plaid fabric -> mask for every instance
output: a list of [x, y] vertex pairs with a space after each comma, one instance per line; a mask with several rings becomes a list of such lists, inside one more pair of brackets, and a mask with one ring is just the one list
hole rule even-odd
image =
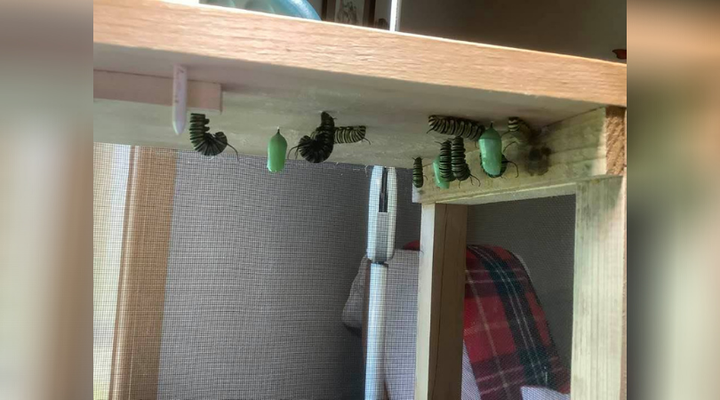
[[464, 340], [482, 400], [522, 400], [521, 386], [541, 386], [565, 393], [569, 392], [569, 372], [561, 363], [552, 340], [544, 314], [523, 264], [511, 253], [499, 247], [487, 246], [468, 246], [464, 314]]

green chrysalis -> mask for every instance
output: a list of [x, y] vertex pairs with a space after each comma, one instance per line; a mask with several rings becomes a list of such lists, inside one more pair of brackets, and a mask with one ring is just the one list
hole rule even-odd
[[433, 167], [436, 185], [439, 188], [444, 189], [448, 189], [449, 187], [449, 182], [448, 182], [442, 178], [440, 171], [440, 167], [439, 165], [440, 161], [440, 157], [438, 156], [434, 159], [433, 163]]
[[286, 158], [287, 142], [285, 138], [280, 133], [279, 128], [277, 132], [269, 141], [268, 148], [267, 168], [272, 173], [276, 173], [282, 171], [284, 168]]
[[503, 171], [502, 168], [502, 161], [503, 157], [502, 150], [502, 142], [500, 134], [494, 129], [492, 123], [489, 128], [481, 135], [478, 141], [480, 150], [480, 159], [482, 168], [489, 177], [494, 178], [501, 176]]

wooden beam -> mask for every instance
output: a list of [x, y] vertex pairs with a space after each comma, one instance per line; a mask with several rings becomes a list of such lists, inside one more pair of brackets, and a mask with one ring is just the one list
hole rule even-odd
[[[267, 141], [280, 127], [288, 142], [294, 144], [318, 126], [320, 110], [330, 111], [340, 125], [368, 125], [367, 136], [373, 145], [336, 145], [329, 161], [365, 165], [381, 165], [409, 168], [413, 157], [433, 158], [438, 152], [433, 139], [425, 134], [429, 114], [453, 115], [475, 119], [501, 121], [514, 114], [539, 127], [610, 104], [626, 105], [627, 65], [577, 57], [451, 40], [258, 13], [224, 7], [178, 4], [154, 0], [93, 0], [93, 69], [154, 77], [171, 78], [174, 64], [186, 64], [190, 81], [220, 83], [224, 91], [223, 114], [211, 119], [211, 130], [226, 132], [229, 141], [242, 154], [264, 156], [267, 151]], [[165, 105], [99, 100], [92, 106], [95, 141], [132, 145], [191, 149], [187, 135], [174, 135]], [[118, 98], [117, 94], [97, 96]]]
[[111, 380], [110, 399], [156, 399], [157, 395], [165, 293], [165, 287], [172, 221], [176, 163], [176, 151], [136, 147], [131, 150], [130, 163], [130, 173], [127, 194], [117, 311]]
[[618, 107], [607, 107], [605, 110], [605, 124], [604, 128], [605, 144], [605, 166], [607, 175], [623, 175], [627, 166], [627, 160], [626, 156], [627, 150], [626, 109]]
[[[95, 70], [93, 88], [95, 100], [105, 100], [120, 101], [167, 106], [172, 106], [173, 81], [169, 78]], [[195, 111], [211, 114], [219, 114], [222, 110], [222, 89], [219, 84], [206, 82], [188, 81], [187, 106]]]
[[626, 219], [627, 214], [626, 189], [623, 176], [582, 182], [577, 185], [573, 316], [572, 384], [572, 400], [593, 400], [620, 399], [623, 385], [624, 295], [626, 278], [625, 259]]
[[418, 291], [418, 328], [417, 332], [415, 400], [451, 400], [460, 399], [463, 337], [463, 323], [465, 272], [465, 260], [467, 217], [467, 207], [459, 205], [427, 204], [422, 206], [421, 251]]
[[[549, 170], [543, 175], [533, 175], [528, 171], [526, 162], [530, 147], [526, 145], [509, 146], [506, 152], [507, 158], [518, 165], [519, 176], [515, 177], [515, 166], [509, 165], [506, 173], [502, 177], [493, 179], [488, 177], [481, 168], [479, 150], [467, 151], [466, 159], [474, 176], [480, 180], [480, 184], [471, 184], [470, 180], [461, 183], [452, 181], [449, 189], [440, 189], [434, 183], [434, 173], [431, 165], [425, 166], [424, 173], [429, 178], [424, 187], [414, 192], [413, 201], [423, 203], [432, 203], [437, 202], [469, 205], [563, 195], [574, 193], [575, 183], [593, 178], [623, 174], [625, 167], [625, 149], [624, 108], [610, 107], [594, 110], [547, 126], [539, 137], [540, 143], [548, 147], [551, 151], [549, 158]], [[516, 140], [512, 135], [505, 135], [504, 146]], [[472, 144], [466, 141], [466, 150], [472, 149]]]
[[[627, 216], [626, 214], [625, 223], [624, 254], [624, 273], [623, 296], [623, 346], [622, 367], [623, 372], [622, 377], [621, 400], [627, 400]], [[625, 170], [623, 180], [624, 207], [627, 215], [627, 150], [625, 152]], [[627, 109], [625, 115], [624, 127], [625, 131], [625, 148], [627, 149]]]
[[[621, 367], [622, 371], [621, 389], [620, 400], [627, 400], [627, 215], [625, 218], [624, 237], [624, 265], [623, 288], [623, 299], [622, 340], [623, 346]], [[627, 175], [623, 179], [623, 193], [625, 197], [624, 201], [625, 213], [627, 214]]]
[[[327, 79], [352, 76], [373, 78], [369, 83], [373, 86], [387, 86], [390, 80], [438, 86], [439, 91], [457, 88], [482, 90], [500, 102], [511, 103], [504, 94], [512, 94], [546, 103], [551, 99], [563, 99], [590, 103], [626, 106], [626, 65], [571, 56], [450, 40], [250, 12], [235, 9], [200, 5], [192, 6], [153, 0], [93, 0], [94, 61], [119, 66], [138, 62], [140, 56], [144, 60], [134, 68], [150, 68], [184, 60], [194, 68], [211, 65], [219, 76], [233, 69], [265, 67], [280, 72], [318, 72]], [[106, 70], [129, 72], [121, 69], [100, 67]]]
[[[457, 41], [258, 13], [224, 7], [176, 4], [154, 0], [94, 0], [94, 39], [93, 69], [145, 76], [171, 78], [174, 64], [186, 64], [190, 81], [219, 83], [223, 89], [223, 114], [211, 119], [211, 131], [223, 131], [241, 154], [263, 156], [267, 154], [267, 141], [280, 127], [288, 142], [294, 144], [317, 127], [321, 110], [330, 111], [341, 125], [366, 125], [370, 144], [337, 145], [328, 161], [411, 168], [413, 157], [433, 158], [438, 152], [433, 138], [425, 134], [429, 114], [452, 115], [474, 119], [501, 121], [514, 114], [539, 127], [610, 104], [626, 104], [626, 65], [548, 53]], [[192, 149], [187, 136], [174, 134], [165, 105], [99, 100], [93, 104], [94, 140], [129, 145]]]

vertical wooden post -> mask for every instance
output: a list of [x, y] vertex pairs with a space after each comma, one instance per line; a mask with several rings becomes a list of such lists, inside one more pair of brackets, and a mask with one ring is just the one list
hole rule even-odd
[[462, 205], [430, 204], [422, 204], [421, 248], [418, 293], [418, 327], [417, 334], [415, 400], [439, 399], [448, 400], [460, 399], [462, 354], [464, 288], [465, 278], [465, 257], [467, 226], [467, 207]]
[[127, 192], [125, 223], [121, 263], [111, 381], [110, 399], [157, 399], [165, 292], [165, 287], [172, 221], [176, 166], [176, 152], [172, 150], [135, 147], [131, 151], [129, 180]]
[[625, 264], [626, 187], [623, 183], [623, 176], [582, 182], [577, 185], [574, 287], [572, 376], [571, 389], [573, 400], [614, 400], [621, 399], [623, 367], [623, 344]]

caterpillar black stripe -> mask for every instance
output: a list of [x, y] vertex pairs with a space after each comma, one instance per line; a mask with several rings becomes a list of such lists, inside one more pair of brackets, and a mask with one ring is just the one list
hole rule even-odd
[[432, 115], [428, 117], [428, 122], [430, 129], [428, 132], [433, 131], [443, 134], [458, 136], [470, 140], [477, 141], [485, 130], [485, 128], [483, 124], [479, 122], [462, 118], [447, 116]]
[[334, 119], [326, 112], [321, 113], [321, 125], [309, 136], [303, 136], [296, 147], [290, 149], [288, 155], [295, 149], [305, 160], [312, 163], [319, 163], [328, 159], [332, 152], [334, 147]]
[[413, 164], [413, 180], [412, 180], [414, 187], [419, 189], [423, 186], [424, 182], [424, 178], [422, 161], [422, 157], [415, 157]]
[[458, 136], [453, 139], [451, 145], [451, 167], [453, 176], [459, 181], [464, 181], [471, 177], [477, 179], [471, 174], [470, 169], [466, 161], [464, 143], [464, 139]]
[[364, 140], [370, 143], [370, 141], [365, 138], [366, 132], [366, 126], [343, 126], [341, 127], [335, 127], [334, 133], [335, 135], [334, 139], [336, 144], [356, 143]]
[[441, 143], [439, 158], [439, 166], [440, 174], [441, 178], [447, 182], [450, 182], [455, 180], [452, 170], [451, 143], [449, 139]]
[[532, 131], [529, 125], [523, 120], [518, 117], [508, 117], [508, 132], [515, 132], [519, 131], [523, 133], [528, 134]]
[[204, 114], [196, 113], [192, 113], [190, 118], [189, 137], [194, 149], [202, 155], [211, 157], [218, 155], [224, 151], [226, 147], [230, 147], [236, 152], [236, 156], [239, 157], [237, 150], [232, 146], [228, 144], [226, 135], [222, 132], [218, 132], [214, 134], [209, 133], [210, 129], [208, 125], [210, 121]]

